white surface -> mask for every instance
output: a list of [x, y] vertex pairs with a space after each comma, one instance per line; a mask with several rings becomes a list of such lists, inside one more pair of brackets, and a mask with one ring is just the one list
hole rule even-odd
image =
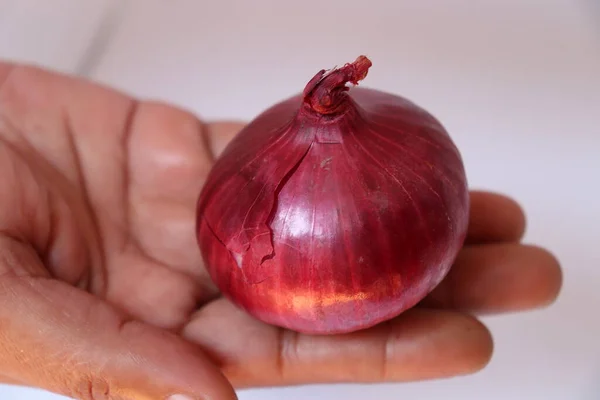
[[[131, 1], [122, 24], [93, 73], [93, 78], [139, 95], [163, 99], [190, 108], [204, 117], [251, 118], [267, 106], [299, 91], [317, 70], [350, 61], [365, 52], [375, 63], [365, 84], [407, 96], [430, 110], [447, 126], [464, 155], [471, 186], [505, 192], [518, 198], [528, 210], [529, 224], [526, 240], [551, 248], [565, 267], [565, 285], [560, 300], [548, 310], [486, 319], [495, 337], [496, 354], [488, 368], [477, 375], [448, 380], [410, 384], [358, 386], [344, 385], [244, 391], [240, 393], [241, 400], [300, 399], [424, 399], [503, 400], [507, 399], [600, 400], [600, 245], [600, 66], [599, 23], [593, 1], [482, 1], [308, 0], [289, 2], [279, 0], [163, 1]], [[74, 71], [109, 1], [55, 0], [0, 0], [0, 56], [37, 61], [47, 66]], [[45, 400], [58, 398], [46, 394], [0, 387], [0, 400]]]

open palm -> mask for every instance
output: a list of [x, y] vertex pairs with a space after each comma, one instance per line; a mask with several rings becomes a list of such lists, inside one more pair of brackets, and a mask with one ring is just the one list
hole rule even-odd
[[365, 382], [414, 380], [471, 373], [485, 366], [492, 352], [492, 340], [486, 328], [467, 313], [514, 311], [546, 305], [556, 298], [561, 282], [560, 268], [547, 251], [518, 243], [524, 230], [523, 212], [511, 199], [488, 193], [473, 193], [469, 240], [448, 277], [422, 304], [390, 322], [365, 331], [339, 336], [306, 336], [256, 322], [220, 296], [203, 267], [194, 232], [196, 199], [213, 161], [242, 125], [234, 123], [203, 124], [190, 113], [160, 103], [140, 102], [101, 86], [35, 68], [0, 64], [0, 289], [0, 347], [3, 351], [0, 368], [4, 381], [36, 386], [78, 398], [103, 399], [157, 399], [177, 393], [220, 399], [234, 398], [230, 385], [241, 387], [327, 382]]

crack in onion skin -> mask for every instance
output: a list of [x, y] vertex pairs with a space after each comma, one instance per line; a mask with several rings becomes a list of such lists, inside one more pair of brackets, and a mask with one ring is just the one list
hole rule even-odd
[[237, 135], [214, 165], [198, 201], [197, 239], [210, 276], [225, 296], [252, 315], [267, 323], [305, 333], [320, 334], [344, 333], [366, 328], [394, 317], [423, 299], [447, 274], [466, 236], [469, 202], [467, 181], [461, 156], [445, 129], [433, 116], [407, 99], [373, 89], [345, 87], [347, 82], [357, 83], [366, 76], [371, 62], [362, 55], [355, 62], [329, 72], [321, 71], [309, 82], [303, 93], [275, 105], [260, 115]]

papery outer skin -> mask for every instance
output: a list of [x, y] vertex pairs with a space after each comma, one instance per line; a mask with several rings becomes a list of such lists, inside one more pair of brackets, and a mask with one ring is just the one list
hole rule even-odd
[[344, 333], [366, 328], [394, 317], [419, 302], [445, 277], [466, 237], [469, 203], [468, 188], [461, 156], [442, 125], [430, 114], [406, 99], [375, 90], [355, 87], [349, 90], [350, 102], [346, 113], [336, 117], [321, 116], [302, 107], [302, 96], [296, 96], [270, 108], [245, 127], [229, 145], [213, 167], [199, 199], [197, 228], [198, 242], [210, 276], [225, 296], [252, 315], [264, 322], [305, 333], [322, 334]]

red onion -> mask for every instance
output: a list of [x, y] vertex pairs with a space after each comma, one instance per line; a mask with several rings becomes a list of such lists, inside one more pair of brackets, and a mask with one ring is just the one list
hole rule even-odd
[[464, 241], [468, 220], [468, 189], [461, 156], [443, 126], [426, 111], [404, 98], [373, 89], [346, 87], [349, 82], [355, 85], [366, 76], [372, 61], [361, 55], [355, 62], [329, 71], [321, 70], [307, 85], [303, 93], [273, 106], [257, 117], [236, 136], [216, 162], [205, 184], [198, 203], [197, 237], [209, 275], [225, 296], [252, 315], [267, 323], [306, 333], [327, 334], [348, 332], [366, 328], [396, 316], [420, 301], [445, 277]]

